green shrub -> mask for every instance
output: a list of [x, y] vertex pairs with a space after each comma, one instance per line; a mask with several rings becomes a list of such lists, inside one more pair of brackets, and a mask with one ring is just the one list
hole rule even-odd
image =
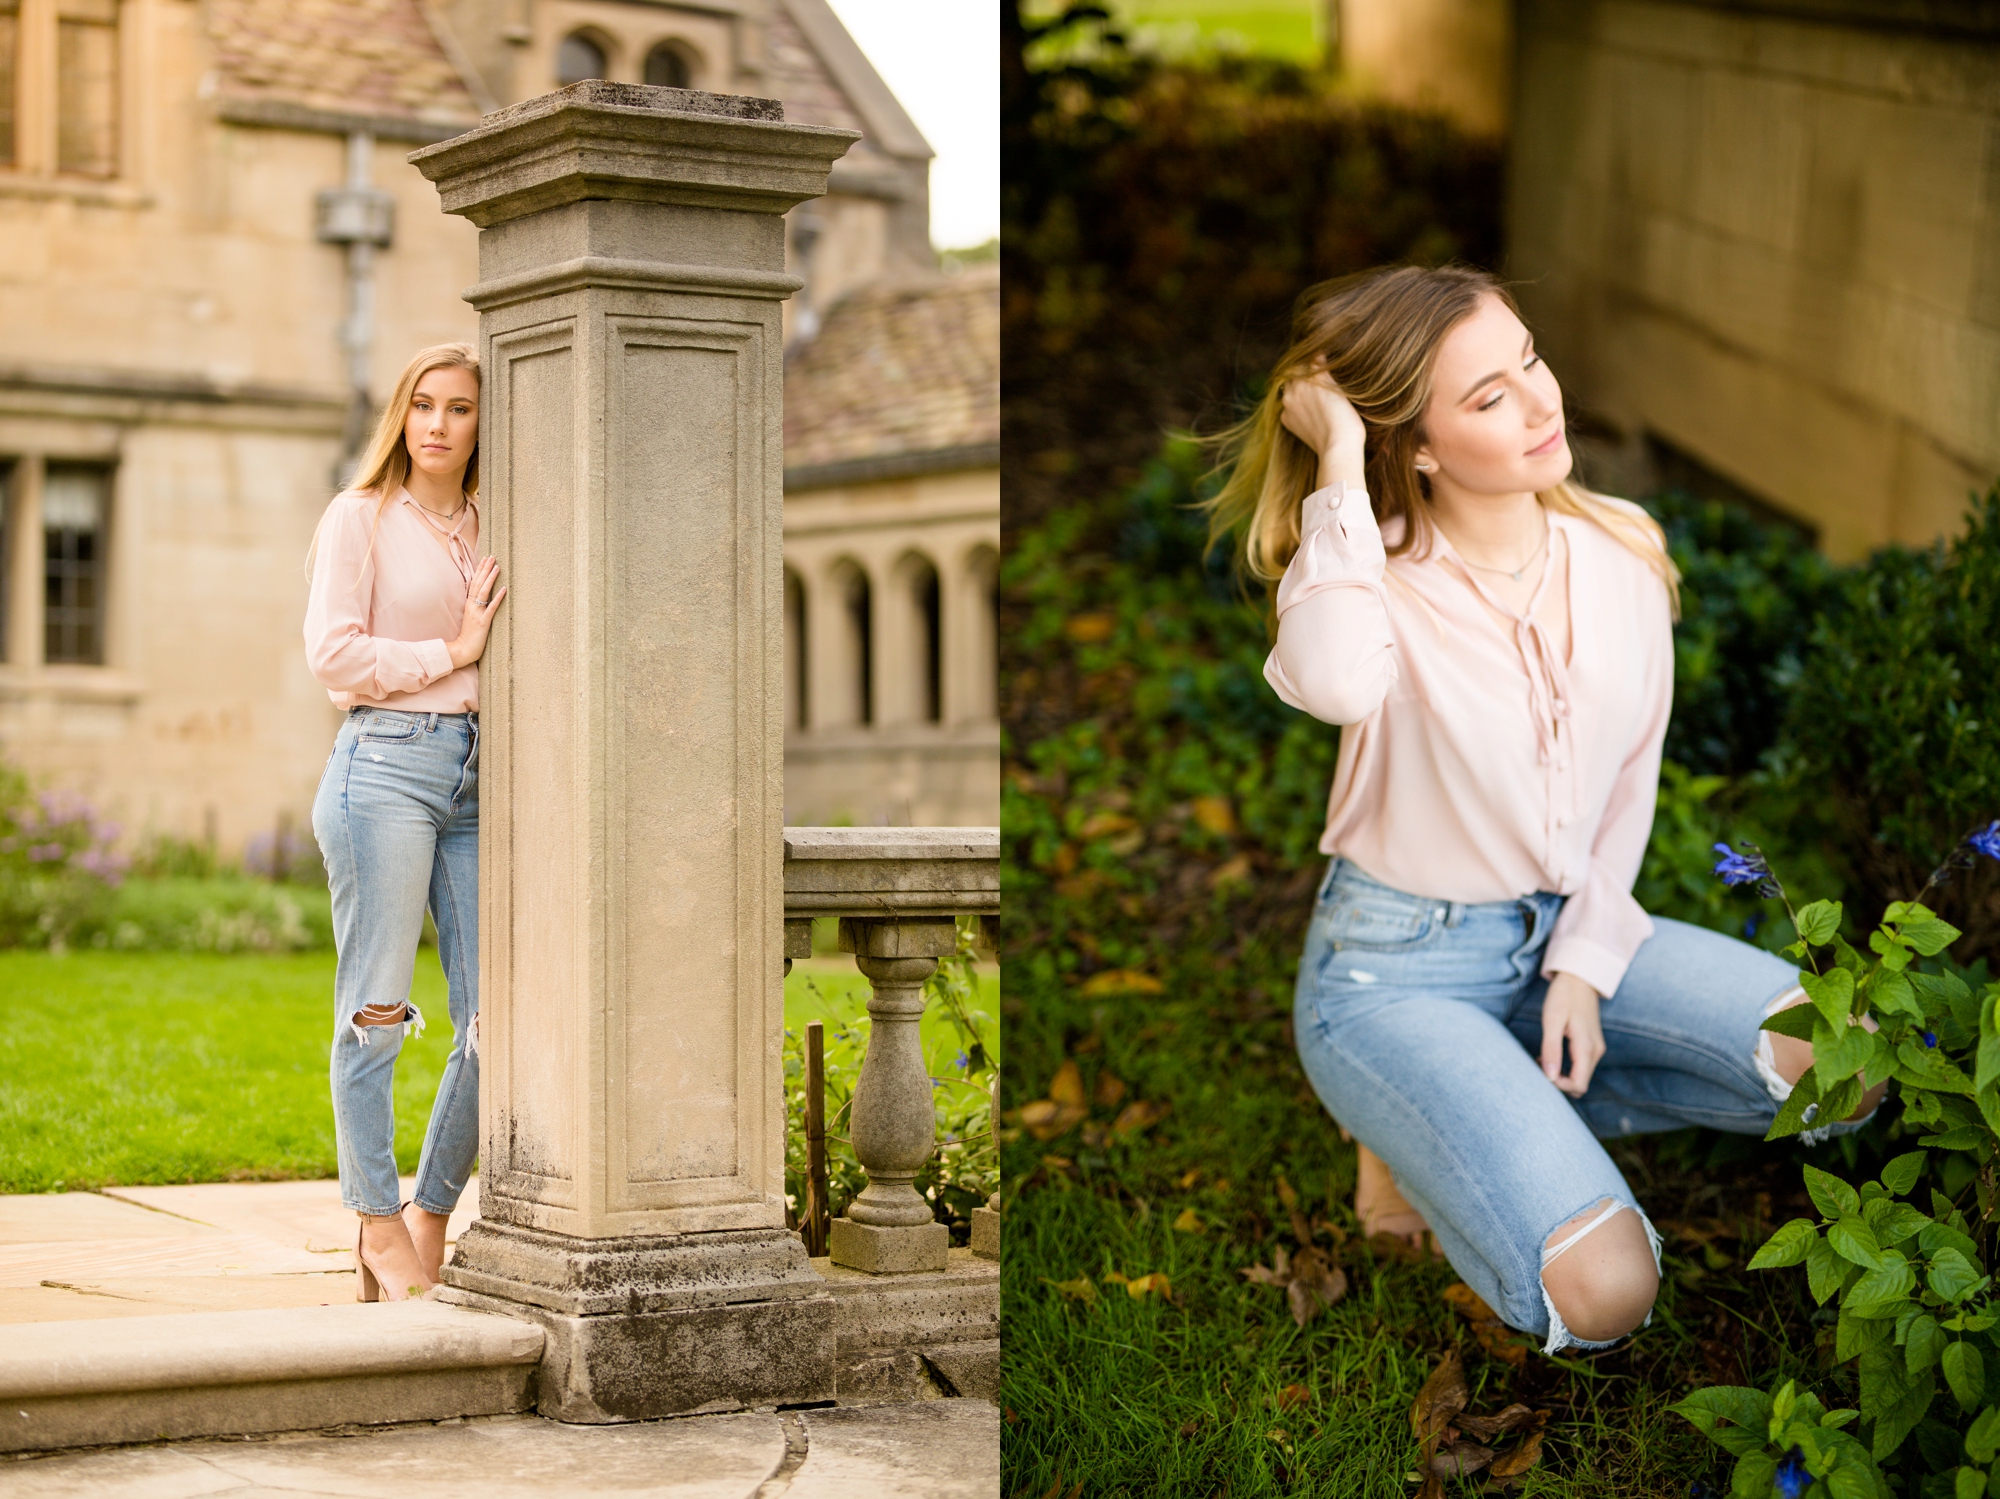
[[[1675, 1408], [1739, 1459], [1731, 1493], [1888, 1497], [1890, 1473], [1910, 1480], [1904, 1492], [1972, 1499], [2000, 1485], [2000, 1314], [1994, 1279], [1995, 1162], [2000, 1156], [2000, 983], [1984, 983], [1980, 993], [1941, 958], [1961, 934], [1918, 902], [1892, 902], [1863, 954], [1843, 940], [1839, 904], [1820, 901], [1797, 913], [1799, 978], [1811, 1001], [1771, 1016], [1763, 1028], [1812, 1041], [1814, 1060], [1771, 1125], [1768, 1138], [1785, 1138], [1818, 1121], [1845, 1118], [1859, 1106], [1864, 1089], [1892, 1079], [1900, 1132], [1919, 1146], [1886, 1162], [1876, 1179], [1856, 1186], [1808, 1165], [1803, 1169], [1818, 1217], [1793, 1219], [1779, 1228], [1749, 1263], [1752, 1270], [1804, 1266], [1814, 1301], [1837, 1304], [1834, 1360], [1859, 1363], [1858, 1408], [1828, 1412], [1788, 1382], [1773, 1396], [1733, 1386], [1698, 1390]], [[2000, 821], [1955, 846], [1958, 856], [2000, 858]], [[1741, 883], [1768, 873], [1758, 861], [1736, 858], [1725, 877]], [[1857, 1421], [1861, 1441], [1842, 1429]]]
[[129, 862], [114, 850], [120, 828], [98, 818], [90, 803], [77, 792], [58, 790], [33, 791], [25, 775], [0, 760], [0, 947], [23, 946], [62, 948], [104, 914]]
[[276, 885], [261, 881], [228, 876], [205, 879], [128, 880], [113, 895], [106, 908], [78, 927], [72, 944], [116, 950], [236, 953], [330, 950], [334, 948], [330, 896], [324, 887]]
[[[1952, 847], [1972, 822], [2000, 804], [2000, 485], [1973, 508], [1963, 535], [1924, 551], [1889, 547], [1848, 575], [1813, 631], [1789, 707], [1785, 777], [1810, 793], [1805, 810], [1816, 811], [1851, 870], [1849, 897], [1861, 909], [1875, 910], [1922, 885], [1941, 849]], [[1970, 870], [1938, 891], [1933, 904], [1966, 934], [1957, 951], [1962, 959], [1992, 953], [2000, 932], [2000, 871], [1989, 864]]]

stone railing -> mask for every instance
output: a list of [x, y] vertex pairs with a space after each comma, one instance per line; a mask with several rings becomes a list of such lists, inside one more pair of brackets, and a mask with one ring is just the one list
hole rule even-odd
[[[784, 831], [785, 954], [787, 972], [794, 958], [810, 956], [813, 918], [839, 917], [840, 944], [871, 983], [871, 1035], [849, 1114], [849, 1140], [869, 1183], [831, 1227], [828, 1253], [835, 1264], [875, 1274], [945, 1270], [949, 1233], [912, 1183], [935, 1149], [935, 1105], [919, 1034], [926, 981], [957, 944], [956, 917], [972, 915], [991, 922], [999, 911], [999, 841], [997, 828], [787, 827]], [[998, 1258], [998, 1194], [974, 1213], [973, 1248], [989, 1258]]]

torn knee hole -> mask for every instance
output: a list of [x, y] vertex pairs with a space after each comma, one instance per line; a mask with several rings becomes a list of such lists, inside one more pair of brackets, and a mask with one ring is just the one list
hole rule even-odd
[[408, 1005], [367, 1005], [355, 1013], [354, 1024], [362, 1026], [374, 1026], [399, 1024], [407, 1020], [409, 1014]]
[[1571, 1336], [1592, 1343], [1607, 1342], [1631, 1332], [1646, 1320], [1658, 1292], [1658, 1270], [1643, 1220], [1630, 1205], [1605, 1197], [1552, 1232], [1545, 1241], [1542, 1258], [1543, 1289], [1551, 1308]]

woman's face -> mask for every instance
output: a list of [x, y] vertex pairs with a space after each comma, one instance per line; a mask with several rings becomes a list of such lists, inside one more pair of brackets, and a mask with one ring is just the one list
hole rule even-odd
[[1568, 477], [1573, 463], [1565, 432], [1560, 387], [1533, 347], [1532, 337], [1518, 317], [1497, 297], [1482, 296], [1478, 311], [1452, 329], [1438, 349], [1431, 396], [1423, 420], [1425, 439], [1415, 454], [1432, 479], [1468, 493], [1498, 495], [1545, 491]]
[[405, 441], [414, 467], [445, 478], [465, 470], [477, 441], [479, 384], [472, 371], [457, 367], [439, 367], [426, 372], [419, 380], [406, 418]]

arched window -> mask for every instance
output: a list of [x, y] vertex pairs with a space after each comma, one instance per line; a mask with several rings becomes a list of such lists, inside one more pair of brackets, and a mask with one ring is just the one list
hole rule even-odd
[[873, 702], [874, 686], [872, 589], [866, 572], [854, 561], [845, 559], [835, 564], [829, 575], [838, 609], [839, 647], [835, 654], [836, 680], [827, 684], [834, 699], [824, 703], [828, 711], [825, 721], [831, 724], [868, 725], [875, 721]]
[[784, 726], [789, 731], [800, 731], [808, 727], [810, 710], [806, 666], [808, 654], [806, 597], [802, 580], [792, 569], [786, 568], [783, 575], [784, 605], [783, 671], [785, 695]]
[[695, 87], [698, 71], [692, 50], [679, 41], [667, 41], [657, 45], [647, 55], [644, 68], [644, 80], [647, 85], [687, 89]]
[[939, 722], [942, 716], [943, 632], [939, 579], [936, 568], [926, 556], [914, 551], [902, 555], [893, 569], [890, 604], [885, 616], [884, 669], [894, 679], [883, 684], [883, 722], [891, 723]]
[[966, 620], [968, 640], [962, 658], [969, 673], [961, 698], [967, 720], [986, 721], [998, 716], [998, 648], [999, 630], [998, 553], [990, 547], [980, 546], [973, 551], [967, 561], [968, 599], [960, 617]]
[[557, 79], [559, 87], [565, 87], [585, 80], [606, 78], [607, 64], [606, 49], [600, 41], [585, 32], [575, 32], [564, 38], [557, 52]]

